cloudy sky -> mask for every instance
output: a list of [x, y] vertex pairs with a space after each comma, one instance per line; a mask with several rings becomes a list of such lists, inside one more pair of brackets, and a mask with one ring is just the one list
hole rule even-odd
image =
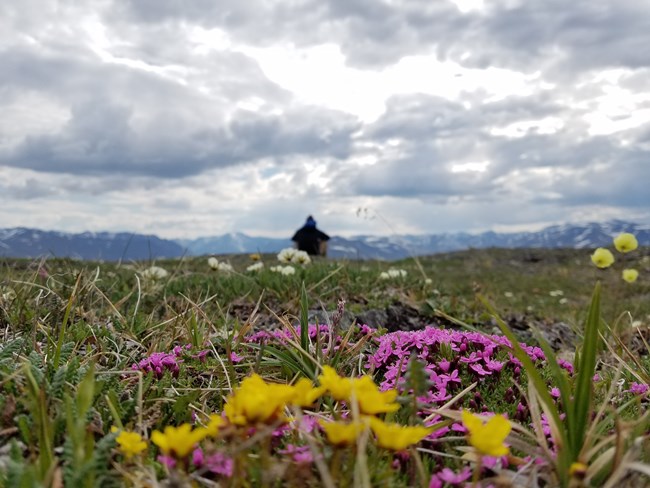
[[23, 0], [0, 2], [0, 228], [21, 226], [68, 231], [132, 231], [170, 237], [196, 237], [239, 231], [253, 235], [286, 236], [312, 214], [327, 233], [340, 235], [534, 229], [555, 223], [621, 218], [650, 223], [650, 0]]

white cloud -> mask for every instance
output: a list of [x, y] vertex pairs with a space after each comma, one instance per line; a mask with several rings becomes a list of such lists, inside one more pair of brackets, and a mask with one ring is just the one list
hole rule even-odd
[[[98, 0], [91, 3], [28, 0], [0, 4], [0, 221], [7, 227], [19, 225], [67, 230], [132, 230], [178, 238], [237, 231], [277, 236], [289, 235], [311, 212], [329, 234], [416, 233], [534, 227], [547, 223], [605, 217], [650, 219], [646, 183], [650, 177], [650, 90], [648, 86], [650, 33], [643, 4], [632, 0], [570, 3], [557, 0], [454, 0], [449, 2], [348, 0], [268, 2], [262, 0], [182, 3], [171, 0]], [[359, 208], [368, 208], [375, 218], [357, 217]]]

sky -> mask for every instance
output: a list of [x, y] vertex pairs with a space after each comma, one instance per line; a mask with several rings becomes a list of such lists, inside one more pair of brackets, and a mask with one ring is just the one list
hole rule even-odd
[[534, 230], [553, 224], [623, 219], [650, 224], [650, 0], [182, 0], [23, 0], [0, 2], [0, 228], [25, 227], [71, 232], [125, 231], [188, 239], [234, 232], [273, 237], [290, 236], [311, 213], [326, 233], [343, 236]]

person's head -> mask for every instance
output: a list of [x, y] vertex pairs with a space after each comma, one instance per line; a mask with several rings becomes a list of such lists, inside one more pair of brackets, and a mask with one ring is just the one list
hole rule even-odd
[[305, 226], [308, 227], [316, 227], [316, 222], [311, 215], [309, 215], [306, 221]]

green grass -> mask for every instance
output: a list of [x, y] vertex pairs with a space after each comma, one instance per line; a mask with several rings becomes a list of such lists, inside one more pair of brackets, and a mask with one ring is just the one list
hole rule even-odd
[[[231, 275], [211, 270], [205, 257], [134, 263], [99, 263], [60, 259], [42, 261], [3, 259], [0, 267], [0, 444], [12, 447], [0, 454], [0, 486], [52, 486], [63, 480], [67, 486], [139, 486], [152, 479], [174, 478], [157, 461], [154, 445], [132, 470], [116, 451], [112, 424], [149, 436], [153, 430], [205, 418], [211, 413], [222, 411], [225, 398], [252, 370], [278, 383], [290, 381], [297, 375], [316, 376], [316, 364], [334, 364], [343, 375], [364, 372], [359, 356], [373, 352], [376, 342], [361, 340], [355, 331], [338, 351], [321, 352], [321, 344], [310, 344], [304, 335], [295, 338], [295, 344], [251, 346], [242, 341], [242, 336], [265, 328], [305, 322], [307, 309], [335, 311], [343, 299], [348, 319], [371, 311], [384, 312], [385, 328], [407, 324], [406, 315], [423, 324], [458, 327], [460, 323], [489, 334], [498, 332], [497, 322], [477, 295], [481, 295], [518, 334], [530, 323], [552, 334], [561, 322], [576, 335], [567, 345], [580, 344], [594, 283], [602, 281], [601, 329], [612, 350], [595, 361], [605, 381], [594, 390], [593, 409], [613, 401], [603, 424], [604, 431], [634, 432], [642, 446], [628, 462], [647, 462], [645, 402], [618, 391], [613, 398], [607, 386], [620, 377], [627, 381], [650, 382], [650, 362], [639, 335], [650, 329], [650, 250], [644, 248], [624, 257], [614, 268], [599, 270], [590, 263], [588, 250], [513, 250], [494, 249], [467, 251], [393, 262], [319, 260], [287, 277], [267, 270], [277, 262], [274, 254], [261, 256], [267, 269], [254, 273], [244, 271], [251, 261], [246, 255], [219, 256], [236, 268]], [[483, 382], [453, 406], [469, 408], [476, 391], [487, 410], [516, 416], [516, 404], [504, 400], [508, 389], [515, 388], [517, 398], [527, 396], [525, 375], [518, 380], [505, 373], [498, 383]], [[401, 461], [403, 468], [391, 468], [395, 459], [371, 445], [368, 451], [371, 483], [379, 487], [388, 475], [391, 486], [409, 486], [420, 477], [413, 457]], [[167, 352], [184, 343], [192, 345], [176, 375], [166, 373], [159, 378], [133, 371], [131, 366], [154, 352]], [[273, 451], [275, 485], [309, 480], [308, 486], [321, 486], [323, 475], [317, 468], [289, 464]], [[460, 433], [454, 441], [439, 443], [440, 454], [422, 456], [427, 473], [448, 466], [459, 470], [464, 464], [456, 447], [466, 445]], [[254, 486], [270, 483], [263, 473], [265, 448], [256, 446], [246, 461]], [[143, 279], [142, 271], [155, 263], [170, 274], [157, 282]], [[620, 268], [630, 265], [639, 269], [640, 279], [632, 285], [620, 280]], [[381, 280], [379, 274], [393, 267], [408, 272], [404, 278]], [[539, 373], [549, 387], [553, 384], [553, 372], [543, 368]], [[191, 355], [204, 348], [210, 352], [204, 363]], [[404, 409], [399, 421], [419, 421]], [[233, 363], [228, 356], [234, 351], [244, 360]], [[573, 347], [558, 353], [571, 357]], [[324, 447], [329, 462], [334, 452]], [[355, 473], [357, 464], [344, 466]], [[247, 486], [231, 479], [231, 486]], [[639, 418], [645, 423], [628, 427]], [[210, 484], [195, 477], [200, 486]], [[464, 377], [463, 388], [472, 381]], [[588, 388], [583, 376], [581, 389]]]

